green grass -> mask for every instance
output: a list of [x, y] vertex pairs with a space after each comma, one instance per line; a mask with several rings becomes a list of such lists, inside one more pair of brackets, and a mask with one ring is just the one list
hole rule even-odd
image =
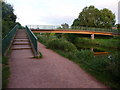
[[7, 88], [8, 83], [8, 79], [10, 75], [9, 66], [3, 66], [2, 69], [2, 88]]
[[8, 62], [8, 57], [3, 56], [2, 59], [2, 88], [7, 88], [8, 83], [8, 79], [10, 75], [10, 72]]
[[[119, 53], [116, 53], [112, 54], [112, 58], [110, 60], [107, 55], [105, 56], [99, 56], [95, 57], [93, 53], [94, 52], [91, 52], [87, 50], [83, 50], [79, 51], [76, 46], [72, 43], [64, 39], [59, 39], [55, 37], [47, 37], [43, 35], [38, 37], [39, 41], [46, 45], [46, 47], [51, 49], [63, 56], [74, 62], [84, 69], [86, 71], [95, 77], [106, 85], [110, 86], [112, 88], [119, 89], [120, 87], [120, 76], [119, 76], [120, 74], [119, 69], [120, 71], [120, 66]], [[108, 41], [108, 39], [104, 40], [103, 39], [99, 40], [91, 40], [87, 39], [85, 40], [82, 39], [76, 43], [82, 42], [87, 44], [87, 43], [89, 44], [98, 45], [106, 47], [114, 47], [112, 46], [117, 47], [115, 46], [114, 46], [118, 41], [113, 39], [109, 39]]]
[[120, 48], [119, 46], [120, 42], [119, 44], [120, 39], [110, 38], [112, 39], [96, 39], [92, 40], [87, 38], [77, 38], [76, 40], [76, 44], [75, 42], [76, 46], [78, 44], [82, 44], [80, 43], [85, 44], [94, 45], [103, 47], [107, 48], [111, 48], [116, 49]]

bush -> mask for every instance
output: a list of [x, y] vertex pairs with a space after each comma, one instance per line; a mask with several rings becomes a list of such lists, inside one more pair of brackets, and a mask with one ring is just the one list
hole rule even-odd
[[76, 52], [77, 57], [82, 60], [85, 59], [83, 60], [88, 61], [94, 58], [93, 52], [92, 52], [88, 50], [82, 50], [78, 52]]
[[119, 72], [120, 68], [120, 53], [116, 53], [114, 54], [113, 54], [109, 62], [109, 64], [106, 69], [107, 69], [108, 72], [112, 75], [114, 80], [120, 83], [119, 79], [120, 81], [120, 70]]
[[46, 36], [39, 36], [38, 39], [41, 43], [45, 44], [48, 39]]
[[62, 39], [56, 39], [58, 38], [50, 40], [49, 40], [46, 45], [47, 45], [47, 48], [56, 49], [61, 50], [65, 52], [76, 52], [77, 50], [77, 49], [74, 44], [71, 43], [66, 40]]

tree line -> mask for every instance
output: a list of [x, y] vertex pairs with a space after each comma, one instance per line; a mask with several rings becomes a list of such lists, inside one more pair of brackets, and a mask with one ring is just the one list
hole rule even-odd
[[[89, 27], [104, 28], [111, 28], [115, 26], [115, 22], [116, 22], [115, 18], [115, 14], [110, 10], [106, 8], [104, 8], [100, 10], [94, 6], [91, 5], [91, 6], [83, 8], [82, 12], [80, 12], [78, 18], [77, 18], [74, 20], [72, 25], [70, 26], [83, 27]], [[65, 23], [65, 24], [60, 25], [66, 27], [67, 27], [69, 26]]]
[[2, 2], [2, 38], [4, 38], [6, 34], [8, 34], [9, 31], [18, 23], [18, 24], [20, 23], [16, 22], [17, 17], [14, 13], [14, 10], [12, 5], [7, 3], [8, 2], [4, 2], [3, 0], [1, 1], [0, 2], [1, 4]]

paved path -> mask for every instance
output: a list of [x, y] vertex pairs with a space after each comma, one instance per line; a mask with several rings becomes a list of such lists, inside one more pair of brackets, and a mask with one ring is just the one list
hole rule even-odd
[[49, 49], [46, 49], [45, 46], [40, 43], [38, 43], [39, 52], [40, 51], [41, 51], [43, 55], [43, 58], [41, 59], [34, 59], [32, 58], [33, 56], [31, 49], [15, 50], [12, 51], [9, 61], [11, 73], [11, 76], [10, 76], [8, 88], [106, 88], [106, 86], [105, 86], [92, 77], [84, 71], [77, 65], [69, 60], [61, 56]]

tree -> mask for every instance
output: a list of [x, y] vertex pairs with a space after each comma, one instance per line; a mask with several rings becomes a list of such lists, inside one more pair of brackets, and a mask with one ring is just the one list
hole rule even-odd
[[73, 26], [79, 26], [88, 27], [92, 27], [107, 28], [111, 28], [115, 23], [115, 14], [111, 13], [113, 12], [109, 10], [105, 8], [105, 9], [100, 10], [96, 8], [93, 6], [88, 6], [90, 7], [85, 7], [79, 15], [77, 19], [75, 19], [72, 25]]
[[80, 25], [80, 21], [77, 17], [77, 19], [75, 19], [72, 25], [73, 26], [83, 26], [81, 25]]
[[62, 28], [64, 29], [68, 29], [69, 27], [69, 26], [66, 22], [65, 24], [61, 24]]
[[101, 12], [100, 15], [101, 13], [100, 22], [100, 26], [105, 28], [109, 28], [113, 26], [114, 26], [115, 22], [115, 14], [112, 13], [112, 11], [105, 8], [99, 11]]
[[120, 33], [120, 24], [117, 24], [118, 33]]
[[2, 2], [2, 35], [3, 37], [13, 28], [16, 23], [16, 18], [17, 18], [15, 14], [13, 13], [14, 11], [13, 7], [9, 4], [8, 4], [3, 1]]

